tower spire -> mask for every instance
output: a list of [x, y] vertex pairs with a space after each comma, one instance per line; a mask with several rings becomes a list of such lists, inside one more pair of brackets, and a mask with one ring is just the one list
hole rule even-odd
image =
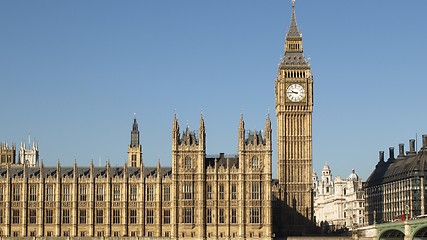
[[298, 28], [296, 20], [295, 7], [295, 0], [292, 0], [292, 12], [291, 23], [287, 34], [287, 38], [290, 37], [301, 37], [301, 34]]
[[138, 124], [136, 118], [136, 113], [134, 113], [134, 119], [131, 134], [131, 147], [135, 147], [139, 146], [139, 135]]

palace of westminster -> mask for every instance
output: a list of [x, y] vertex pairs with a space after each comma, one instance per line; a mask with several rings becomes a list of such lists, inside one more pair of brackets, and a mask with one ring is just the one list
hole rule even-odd
[[[380, 221], [389, 221], [406, 209], [413, 216], [426, 213], [427, 203], [424, 199], [427, 187], [423, 174], [427, 171], [427, 135], [423, 135], [423, 146], [417, 154], [412, 139], [410, 143], [410, 151], [405, 155], [403, 145], [399, 145], [399, 156], [394, 159], [394, 153], [390, 148], [390, 159], [385, 163], [383, 151], [375, 169], [364, 185], [354, 172], [345, 180], [339, 178], [333, 183], [329, 167], [325, 165], [320, 182], [312, 169], [312, 136], [313, 78], [310, 65], [303, 55], [302, 36], [296, 23], [295, 4], [293, 0], [290, 26], [285, 38], [285, 51], [279, 65], [275, 85], [275, 99], [277, 142], [277, 179], [272, 179], [272, 127], [269, 115], [265, 120], [263, 131], [246, 131], [243, 115], [241, 116], [237, 135], [238, 147], [237, 154], [229, 155], [222, 153], [215, 155], [206, 155], [206, 143], [205, 122], [202, 114], [197, 131], [187, 127], [182, 131], [175, 114], [172, 124], [172, 152], [171, 167], [144, 165], [137, 121], [134, 117], [128, 149], [128, 162], [122, 167], [112, 167], [108, 161], [104, 167], [95, 167], [92, 161], [89, 166], [61, 166], [59, 161], [56, 166], [45, 166], [39, 160], [37, 143], [21, 145], [16, 159], [16, 144], [0, 143], [0, 237], [131, 237], [177, 239], [193, 238], [198, 239], [269, 239], [297, 235], [306, 235], [316, 231], [316, 221], [332, 223], [332, 218], [344, 227], [356, 222], [370, 224]], [[358, 207], [356, 212], [349, 208], [350, 203]]]
[[35, 143], [30, 151], [21, 145], [19, 162], [15, 161], [16, 146], [0, 145], [0, 236], [7, 237], [148, 237], [182, 239], [188, 238], [203, 239], [210, 238], [239, 239], [254, 238], [263, 239], [304, 234], [314, 229], [311, 180], [312, 168], [312, 128], [313, 82], [310, 66], [303, 55], [302, 36], [297, 26], [293, 2], [290, 27], [286, 35], [284, 55], [279, 65], [275, 86], [277, 129], [277, 179], [272, 179], [272, 129], [269, 115], [265, 121], [264, 131], [254, 132], [246, 130], [242, 115], [237, 133], [238, 151], [235, 155], [218, 154], [213, 156], [206, 154], [205, 120], [201, 116], [198, 130], [192, 131], [188, 127], [181, 132], [177, 117], [173, 117], [172, 132], [172, 167], [159, 166], [149, 167], [144, 165], [137, 122], [134, 118], [128, 150], [128, 164], [121, 167], [112, 167], [109, 162], [103, 167], [95, 167], [93, 163], [88, 166], [63, 166], [58, 162], [57, 166], [48, 167], [38, 161], [38, 147]]

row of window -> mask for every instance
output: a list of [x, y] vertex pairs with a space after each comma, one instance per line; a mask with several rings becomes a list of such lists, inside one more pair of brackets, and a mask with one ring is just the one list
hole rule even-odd
[[[181, 219], [181, 223], [185, 223], [189, 224], [194, 223], [194, 208], [190, 207], [186, 207], [182, 209]], [[256, 224], [261, 222], [261, 208], [257, 207], [250, 208], [250, 223]], [[105, 218], [107, 215], [104, 209], [95, 209], [95, 224], [104, 224]], [[122, 209], [112, 209], [112, 218], [111, 220], [113, 224], [121, 224], [121, 217]], [[54, 209], [45, 209], [45, 224], [54, 224]], [[146, 224], [155, 224], [155, 209], [146, 209]], [[78, 215], [78, 224], [87, 224], [88, 211], [85, 209], [80, 209]], [[20, 224], [22, 211], [18, 209], [12, 209], [12, 224]], [[29, 209], [28, 214], [28, 224], [37, 224], [37, 209]], [[70, 209], [62, 209], [62, 224], [70, 224]], [[137, 209], [129, 209], [129, 224], [137, 224]], [[225, 223], [226, 215], [226, 210], [223, 208], [218, 208], [218, 223], [223, 224]], [[163, 209], [163, 224], [170, 224], [171, 220], [171, 214], [170, 209]], [[214, 216], [212, 207], [211, 208], [206, 209], [206, 223], [213, 223]], [[237, 208], [231, 208], [230, 215], [230, 223], [234, 224], [237, 223]], [[0, 210], [0, 224], [3, 224], [3, 210]]]
[[[251, 182], [250, 191], [250, 199], [255, 200], [260, 200], [261, 196], [261, 182]], [[189, 199], [193, 199], [193, 186], [191, 182], [182, 184], [182, 198], [187, 200]], [[106, 191], [105, 187], [102, 185], [97, 185], [95, 193], [95, 201], [105, 201]], [[67, 202], [71, 201], [71, 187], [68, 183], [62, 186], [62, 202]], [[122, 190], [121, 185], [113, 185], [112, 192], [112, 201], [122, 201]], [[79, 201], [83, 202], [88, 201], [88, 185], [83, 185], [79, 185]], [[156, 200], [155, 195], [155, 189], [154, 185], [148, 185], [146, 189], [146, 202], [152, 202]], [[45, 202], [54, 202], [54, 185], [49, 183], [46, 187], [46, 193]], [[21, 185], [16, 185], [12, 187], [12, 201], [17, 202], [21, 201]], [[37, 185], [35, 184], [29, 186], [29, 202], [36, 202], [38, 198]], [[138, 189], [136, 185], [129, 185], [129, 201], [137, 201]], [[218, 188], [218, 198], [221, 200], [225, 199], [225, 183], [219, 183]], [[237, 183], [231, 183], [231, 194], [230, 198], [233, 200], [237, 199]], [[170, 186], [165, 186], [163, 190], [163, 201], [170, 201]], [[213, 199], [213, 188], [212, 184], [207, 184], [206, 193], [206, 199]], [[0, 201], [4, 201], [3, 191], [3, 187], [0, 185]]]
[[[62, 186], [62, 202], [67, 202], [71, 201], [71, 189], [70, 185], [66, 184]], [[21, 185], [16, 185], [12, 187], [12, 201], [17, 202], [21, 201], [22, 196], [21, 191]], [[79, 201], [83, 202], [88, 200], [88, 185], [79, 185]], [[54, 202], [54, 185], [51, 184], [46, 186], [45, 202]], [[95, 197], [96, 201], [104, 201], [106, 192], [103, 184], [96, 187]], [[34, 184], [29, 186], [29, 202], [36, 202], [38, 197], [37, 186], [38, 185]], [[121, 192], [121, 185], [113, 186], [113, 190], [112, 201], [121, 201], [122, 197]], [[129, 185], [129, 201], [137, 201], [138, 189], [136, 185]], [[146, 200], [150, 202], [155, 201], [154, 186], [149, 184], [147, 187]], [[164, 189], [164, 201], [170, 201], [170, 187], [166, 186]], [[0, 201], [4, 201], [4, 195], [3, 186], [0, 186]]]

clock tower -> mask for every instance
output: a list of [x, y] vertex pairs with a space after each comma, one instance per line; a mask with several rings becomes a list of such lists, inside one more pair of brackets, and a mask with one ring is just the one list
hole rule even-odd
[[[277, 174], [281, 191], [281, 198], [290, 209], [294, 209], [300, 215], [307, 219], [312, 220], [313, 216], [312, 205], [311, 181], [312, 171], [312, 121], [313, 99], [313, 78], [309, 62], [305, 58], [303, 53], [302, 36], [298, 28], [295, 15], [295, 0], [292, 3], [292, 14], [290, 26], [286, 35], [285, 46], [285, 53], [279, 65], [277, 76], [275, 82], [275, 105], [277, 121], [277, 148], [278, 154], [277, 158], [278, 174]], [[296, 225], [295, 221], [290, 217], [290, 225]]]

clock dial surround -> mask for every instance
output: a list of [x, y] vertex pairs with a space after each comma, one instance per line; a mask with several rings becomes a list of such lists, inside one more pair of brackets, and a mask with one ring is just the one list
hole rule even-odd
[[305, 96], [305, 91], [304, 87], [299, 84], [294, 83], [294, 84], [289, 85], [286, 90], [286, 95], [289, 100], [293, 102], [299, 102], [303, 100]]

